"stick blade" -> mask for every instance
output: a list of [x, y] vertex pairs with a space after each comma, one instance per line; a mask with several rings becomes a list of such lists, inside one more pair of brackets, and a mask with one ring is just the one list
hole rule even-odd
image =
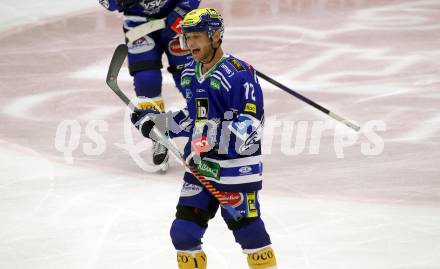
[[128, 47], [124, 44], [120, 44], [116, 48], [112, 58], [110, 64], [106, 80], [107, 86], [112, 87], [111, 83], [112, 84], [116, 83], [119, 72], [128, 54]]
[[107, 75], [106, 82], [112, 91], [116, 93], [121, 100], [133, 111], [135, 110], [135, 106], [133, 104], [129, 99], [120, 89], [118, 85], [117, 79], [121, 68], [128, 54], [128, 47], [124, 44], [120, 44], [115, 50], [111, 60]]

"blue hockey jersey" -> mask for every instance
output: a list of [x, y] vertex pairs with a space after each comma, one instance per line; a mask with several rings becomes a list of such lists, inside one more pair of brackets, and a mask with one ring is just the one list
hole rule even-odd
[[157, 19], [164, 18], [170, 14], [177, 6], [187, 12], [192, 9], [199, 4], [200, 0], [140, 0], [130, 8], [124, 9], [120, 6], [117, 0], [99, 0], [99, 3], [107, 9], [111, 11], [117, 10], [127, 16], [135, 16], [152, 18]]
[[[181, 86], [186, 95], [187, 107], [175, 115], [174, 119], [178, 128], [171, 128], [170, 136], [186, 136], [190, 137], [184, 151], [184, 158], [190, 157], [194, 150], [195, 145], [201, 141], [206, 141], [214, 148], [199, 166], [199, 171], [220, 191], [255, 191], [261, 189], [262, 183], [261, 138], [264, 119], [263, 96], [262, 91], [253, 68], [244, 62], [230, 55], [224, 55], [220, 61], [204, 74], [201, 73], [201, 64], [194, 61], [187, 64], [181, 76]], [[184, 176], [185, 181], [194, 184], [198, 184], [197, 179], [188, 171]]]

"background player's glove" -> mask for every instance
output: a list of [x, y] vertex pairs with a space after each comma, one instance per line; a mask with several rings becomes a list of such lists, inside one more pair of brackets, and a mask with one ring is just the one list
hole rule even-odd
[[116, 0], [118, 1], [118, 5], [123, 9], [127, 9], [132, 7], [140, 2], [142, 0]]
[[150, 132], [155, 125], [155, 120], [158, 114], [161, 114], [158, 111], [149, 109], [144, 110], [142, 109], [135, 109], [135, 110], [131, 115], [131, 121], [134, 125], [140, 131], [143, 136], [147, 138], [151, 138], [150, 136]]

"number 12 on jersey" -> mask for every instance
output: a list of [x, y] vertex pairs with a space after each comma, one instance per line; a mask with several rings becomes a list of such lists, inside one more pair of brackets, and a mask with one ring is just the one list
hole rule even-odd
[[[253, 101], [256, 101], [255, 95], [254, 86], [252, 83], [246, 82], [245, 84], [244, 82], [245, 94], [246, 99], [250, 99], [248, 98], [251, 97], [252, 102]], [[250, 96], [249, 95], [250, 93]]]

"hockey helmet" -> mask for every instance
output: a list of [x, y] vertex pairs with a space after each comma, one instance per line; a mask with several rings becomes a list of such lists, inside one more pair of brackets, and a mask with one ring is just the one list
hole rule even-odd
[[216, 9], [212, 8], [199, 8], [201, 9], [196, 9], [188, 13], [184, 18], [181, 24], [182, 28], [182, 32], [183, 34], [191, 32], [207, 32], [209, 38], [212, 38], [214, 32], [219, 30], [223, 37], [224, 27], [224, 23], [221, 15]]

